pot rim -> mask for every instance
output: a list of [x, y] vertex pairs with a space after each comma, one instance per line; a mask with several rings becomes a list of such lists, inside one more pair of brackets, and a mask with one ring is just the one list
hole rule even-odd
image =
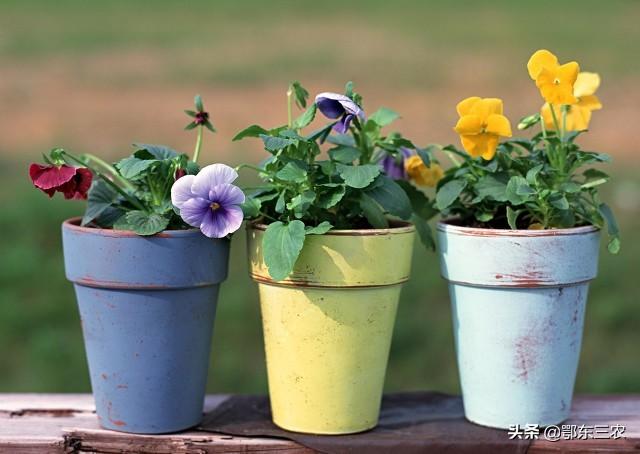
[[196, 234], [202, 234], [199, 229], [194, 228], [177, 230], [164, 230], [153, 235], [147, 236], [141, 236], [132, 231], [128, 230], [111, 229], [98, 227], [91, 227], [81, 226], [80, 223], [82, 218], [80, 216], [76, 216], [63, 221], [63, 229], [72, 230], [81, 233], [92, 234], [109, 237], [132, 237], [149, 239], [152, 238], [169, 238], [189, 236]]
[[[383, 229], [339, 229], [331, 230], [321, 235], [322, 236], [326, 235], [339, 236], [376, 236], [392, 234], [401, 234], [415, 232], [415, 227], [413, 223], [406, 221], [392, 221], [392, 224], [398, 225], [395, 227], [391, 227]], [[246, 227], [249, 230], [258, 230], [265, 231], [269, 225], [259, 222], [262, 220], [257, 220], [253, 221], [248, 221]]]
[[514, 230], [467, 227], [454, 224], [458, 219], [453, 218], [437, 221], [436, 230], [440, 232], [465, 236], [492, 237], [545, 237], [558, 236], [581, 235], [598, 232], [600, 229], [594, 225], [583, 226], [568, 228], [557, 228], [541, 230], [528, 230], [522, 229]]

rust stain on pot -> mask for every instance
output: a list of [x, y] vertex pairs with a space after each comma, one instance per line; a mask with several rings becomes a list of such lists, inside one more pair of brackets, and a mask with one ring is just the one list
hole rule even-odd
[[523, 272], [523, 274], [495, 274], [495, 279], [499, 281], [504, 281], [508, 285], [526, 287], [535, 287], [553, 284], [553, 281], [548, 280], [543, 272], [532, 270]]
[[515, 343], [516, 361], [516, 377], [520, 379], [523, 383], [528, 383], [530, 371], [537, 365], [536, 354], [537, 347], [539, 342], [534, 336], [530, 335], [520, 337]]
[[106, 373], [102, 373], [101, 376], [103, 380], [107, 380], [108, 379], [108, 375]]
[[112, 402], [108, 402], [107, 408], [108, 418], [111, 423], [119, 427], [126, 426], [125, 422], [121, 420], [113, 419], [112, 414]]

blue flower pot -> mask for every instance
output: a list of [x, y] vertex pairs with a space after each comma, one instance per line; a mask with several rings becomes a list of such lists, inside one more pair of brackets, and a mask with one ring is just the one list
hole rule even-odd
[[63, 222], [62, 229], [66, 276], [74, 285], [78, 303], [97, 414], [102, 428], [137, 433], [168, 433], [184, 430], [201, 422], [213, 328], [219, 284], [226, 278], [230, 242], [226, 239], [209, 239], [196, 229], [165, 231], [150, 237], [142, 237], [128, 231], [80, 227], [78, 218]]

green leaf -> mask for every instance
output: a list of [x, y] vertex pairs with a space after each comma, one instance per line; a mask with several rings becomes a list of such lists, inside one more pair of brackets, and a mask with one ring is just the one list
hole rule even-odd
[[608, 233], [610, 237], [610, 240], [607, 246], [609, 252], [613, 254], [617, 254], [619, 252], [621, 244], [620, 237], [620, 233], [618, 225], [613, 212], [607, 204], [601, 203], [598, 208], [600, 213], [606, 222], [607, 226]]
[[284, 193], [280, 193], [276, 202], [275, 209], [276, 213], [283, 213], [286, 204], [285, 203], [285, 198]]
[[451, 205], [458, 197], [466, 185], [466, 181], [462, 180], [451, 180], [438, 189], [436, 196], [436, 205], [438, 209], [442, 211]]
[[293, 162], [288, 162], [281, 170], [276, 173], [276, 177], [281, 180], [285, 181], [294, 182], [301, 182], [307, 180], [307, 171], [299, 166]]
[[113, 229], [118, 230], [133, 230], [132, 228], [129, 224], [126, 218], [126, 213], [125, 213], [115, 221], [113, 225]]
[[540, 164], [528, 170], [526, 175], [526, 179], [528, 183], [533, 185], [537, 184], [537, 176], [544, 166], [544, 164]]
[[362, 210], [365, 217], [372, 227], [378, 229], [388, 228], [389, 226], [388, 221], [385, 216], [383, 211], [373, 198], [369, 197], [365, 192], [360, 195], [359, 205]]
[[514, 210], [509, 206], [508, 205], [506, 210], [507, 218], [507, 219], [509, 227], [513, 230], [517, 230], [517, 217], [525, 210]]
[[205, 110], [204, 109], [202, 99], [200, 95], [196, 95], [194, 98], [194, 102], [196, 109], [196, 110], [201, 112]]
[[[163, 145], [143, 144], [134, 144], [134, 147], [138, 150], [145, 150], [150, 153], [153, 158], [159, 160], [164, 160], [171, 159], [181, 154], [174, 150], [169, 147]], [[142, 157], [135, 153], [136, 157]]]
[[169, 218], [156, 213], [149, 213], [139, 210], [131, 211], [126, 214], [126, 221], [128, 225], [133, 231], [139, 235], [146, 236], [152, 235], [162, 231], [166, 228], [169, 222]]
[[319, 207], [326, 209], [331, 208], [341, 201], [344, 196], [346, 192], [346, 187], [343, 185], [339, 185], [334, 188], [329, 189], [323, 192], [319, 195], [317, 200], [315, 204]]
[[435, 250], [435, 242], [432, 234], [431, 229], [427, 222], [421, 217], [414, 214], [411, 219], [415, 226], [422, 243], [424, 244], [424, 246], [432, 250]]
[[129, 180], [133, 179], [137, 177], [143, 172], [144, 172], [149, 168], [155, 165], [159, 161], [155, 159], [144, 159], [146, 160], [139, 159], [133, 156], [131, 156], [121, 160], [117, 163], [115, 165], [119, 172], [124, 178]]
[[355, 160], [359, 158], [361, 154], [361, 152], [357, 147], [340, 145], [336, 147], [329, 150], [328, 153], [331, 159], [338, 162], [346, 164], [351, 164]]
[[474, 201], [476, 203], [487, 198], [491, 200], [502, 202], [507, 200], [506, 192], [508, 176], [500, 174], [493, 175], [486, 175], [480, 178], [474, 187], [478, 196]]
[[298, 218], [302, 217], [307, 210], [314, 201], [316, 197], [315, 192], [311, 190], [307, 190], [292, 198], [290, 202], [286, 204], [287, 209], [294, 211], [295, 216]]
[[425, 166], [430, 167], [431, 165], [431, 157], [429, 152], [428, 149], [424, 149], [416, 148], [416, 151], [418, 155], [422, 160], [425, 165]]
[[377, 183], [374, 188], [367, 191], [367, 194], [372, 198], [389, 213], [404, 219], [409, 219], [413, 212], [410, 199], [402, 188], [394, 181], [390, 178], [384, 175], [377, 176]]
[[322, 143], [326, 140], [330, 133], [333, 127], [337, 122], [337, 121], [330, 123], [319, 129], [313, 132], [307, 136], [307, 140], [312, 141], [318, 141]]
[[524, 177], [520, 176], [513, 176], [509, 181], [506, 188], [506, 197], [509, 202], [514, 205], [520, 205], [524, 203], [529, 200], [529, 196], [535, 192], [529, 185], [527, 181]]
[[295, 139], [288, 138], [269, 136], [271, 135], [260, 134], [259, 136], [263, 141], [265, 149], [271, 152], [276, 152], [287, 147], [288, 146], [296, 143], [298, 141]]
[[356, 145], [354, 138], [349, 134], [337, 134], [329, 137], [327, 141], [335, 145], [341, 145], [349, 147], [355, 147]]
[[569, 203], [564, 194], [560, 193], [555, 193], [550, 196], [548, 200], [551, 205], [560, 210], [568, 210], [569, 208]]
[[291, 85], [294, 95], [296, 103], [300, 108], [306, 108], [307, 100], [309, 96], [309, 92], [297, 81], [293, 81]]
[[394, 111], [387, 108], [383, 107], [373, 113], [369, 119], [369, 121], [373, 122], [379, 126], [383, 127], [391, 123], [400, 117], [400, 115]]
[[237, 141], [242, 139], [246, 137], [259, 137], [262, 135], [268, 135], [269, 131], [265, 129], [258, 125], [254, 124], [244, 129], [236, 134], [232, 140]]
[[269, 224], [265, 232], [262, 243], [265, 263], [272, 278], [277, 281], [284, 279], [290, 274], [301, 251], [304, 243], [305, 231], [305, 226], [303, 222], [299, 220], [295, 220], [285, 224], [279, 221]]
[[109, 185], [100, 179], [95, 179], [88, 193], [87, 201], [87, 205], [81, 224], [83, 226], [88, 224], [97, 218], [106, 210], [112, 206], [118, 199], [118, 193]]
[[324, 234], [333, 228], [332, 224], [327, 221], [323, 221], [318, 225], [314, 227], [306, 227], [305, 232], [306, 235], [315, 234], [320, 234], [318, 235]]
[[401, 186], [411, 203], [414, 213], [426, 221], [438, 214], [438, 210], [434, 206], [434, 201], [429, 199], [425, 194], [425, 193], [419, 190], [410, 183], [403, 180], [399, 180], [395, 182], [400, 186]]
[[305, 112], [294, 121], [293, 127], [296, 129], [301, 129], [307, 126], [312, 122], [316, 115], [317, 107], [314, 102]]
[[494, 218], [494, 213], [490, 212], [476, 212], [474, 215], [477, 220], [481, 222], [487, 222]]
[[374, 164], [356, 165], [358, 166], [347, 165], [338, 163], [336, 166], [339, 174], [344, 180], [347, 185], [354, 188], [363, 188], [368, 186], [380, 173], [380, 169], [378, 165]]
[[592, 168], [582, 172], [585, 177], [585, 181], [582, 185], [582, 188], [588, 188], [597, 186], [608, 182], [610, 178], [608, 174], [602, 171]]
[[257, 198], [253, 197], [246, 197], [244, 203], [240, 205], [243, 212], [245, 218], [254, 218], [258, 216], [260, 212], [261, 206], [261, 200]]

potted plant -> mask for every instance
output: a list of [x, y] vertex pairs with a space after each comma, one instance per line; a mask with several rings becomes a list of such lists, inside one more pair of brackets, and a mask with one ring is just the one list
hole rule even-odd
[[[367, 119], [362, 108], [362, 99], [348, 82], [345, 94], [323, 93], [296, 120], [291, 117], [293, 99], [302, 108], [306, 108], [308, 93], [298, 82], [291, 84], [287, 93], [288, 123], [270, 130], [253, 124], [234, 138], [259, 137], [270, 156], [258, 166], [244, 166], [255, 170], [264, 183], [248, 195], [244, 207], [248, 225], [248, 253], [251, 276], [259, 285], [272, 413], [275, 424], [291, 431], [320, 434], [340, 434], [364, 431], [377, 425], [386, 366], [401, 285], [409, 276], [415, 228], [427, 245], [433, 244], [426, 221], [435, 213], [421, 186], [433, 186], [443, 172], [428, 150], [421, 149], [398, 133], [382, 134], [381, 129], [399, 117], [395, 112], [382, 107]], [[301, 132], [314, 118], [318, 111], [333, 121], [309, 135]], [[324, 143], [332, 144], [326, 153], [320, 150]]]
[[579, 356], [589, 281], [596, 277], [600, 231], [606, 225], [610, 234], [609, 251], [616, 253], [620, 246], [617, 226], [608, 206], [600, 201], [597, 188], [608, 180], [608, 175], [592, 166], [609, 160], [608, 155], [581, 150], [576, 140], [587, 128], [593, 110], [602, 107], [594, 93], [600, 82], [597, 74], [580, 71], [576, 61], [561, 65], [553, 54], [545, 49], [533, 54], [527, 66], [545, 101], [540, 113], [525, 118], [518, 124], [518, 130], [538, 126], [542, 129], [530, 139], [499, 139], [512, 136], [509, 120], [503, 115], [502, 101], [494, 98], [468, 98], [457, 104], [459, 119], [455, 129], [460, 135], [465, 153], [450, 145], [443, 149], [456, 163], [438, 184], [436, 204], [446, 218], [437, 227], [442, 276], [449, 281], [457, 353], [466, 418], [475, 423], [500, 428], [515, 424], [555, 425], [568, 417]]
[[226, 277], [229, 248], [228, 235], [242, 224], [242, 212], [239, 206], [244, 200], [243, 192], [231, 184], [238, 174], [230, 167], [216, 163], [200, 170], [197, 163], [204, 127], [214, 131], [200, 98], [196, 96], [196, 111], [186, 111], [194, 119], [186, 128], [199, 130], [193, 160], [165, 146], [136, 144], [134, 154], [111, 165], [92, 155], [77, 156], [59, 147], [44, 157], [46, 164], [31, 164], [30, 176], [35, 186], [51, 196], [60, 191], [68, 199], [88, 199], [84, 217], [66, 220], [62, 226], [66, 276], [75, 285], [97, 414], [102, 428], [139, 433], [164, 433], [178, 431], [198, 424], [201, 419], [213, 326], [219, 285]]

